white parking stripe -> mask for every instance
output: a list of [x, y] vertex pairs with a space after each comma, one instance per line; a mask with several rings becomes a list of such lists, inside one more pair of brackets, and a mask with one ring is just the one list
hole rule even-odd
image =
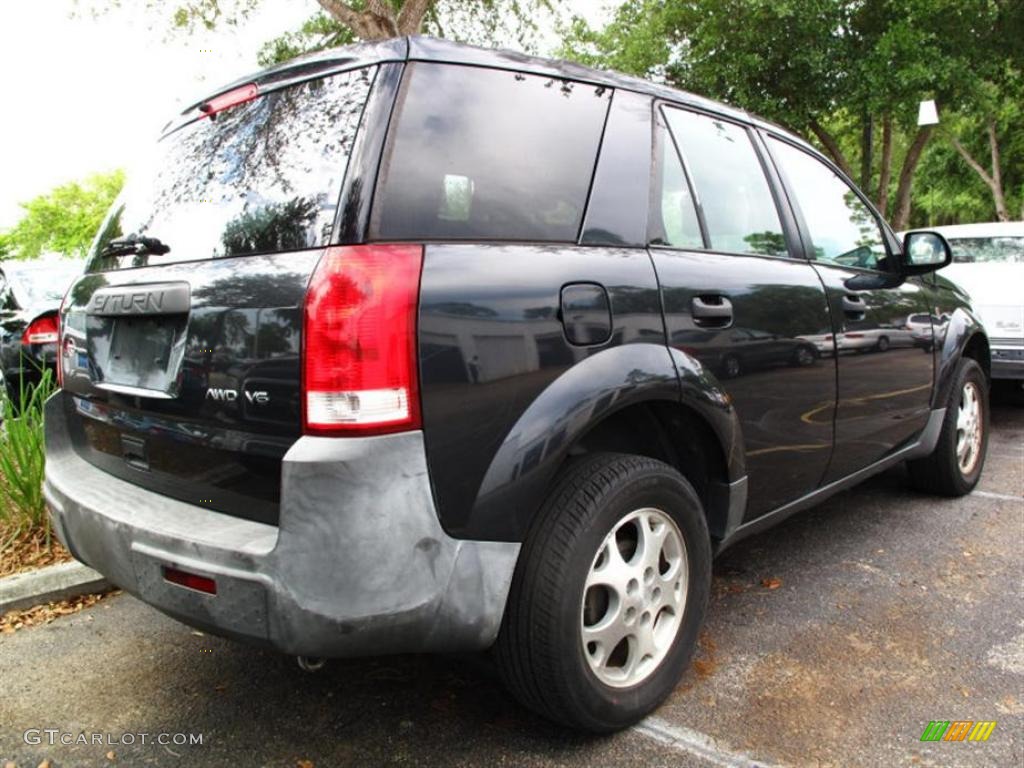
[[971, 495], [998, 500], [1015, 501], [1024, 501], [1024, 496], [1021, 496], [974, 490]]
[[721, 768], [770, 768], [772, 764], [756, 760], [742, 753], [732, 751], [708, 735], [680, 726], [673, 725], [657, 717], [651, 716], [633, 726], [631, 730], [681, 752], [685, 752]]

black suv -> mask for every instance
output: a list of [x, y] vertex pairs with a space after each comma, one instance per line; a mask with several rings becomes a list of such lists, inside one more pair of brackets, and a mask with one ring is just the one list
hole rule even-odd
[[[649, 712], [672, 690], [689, 660], [708, 599], [712, 556], [726, 546], [904, 459], [916, 484], [929, 491], [964, 495], [977, 483], [986, 452], [988, 342], [963, 293], [934, 284], [930, 272], [949, 261], [948, 245], [933, 233], [916, 233], [901, 244], [858, 190], [807, 143], [742, 111], [650, 83], [561, 63], [413, 37], [331, 51], [260, 73], [189, 107], [167, 126], [149, 169], [134, 176], [101, 229], [86, 273], [70, 290], [62, 310], [62, 391], [47, 404], [46, 495], [57, 531], [74, 555], [143, 600], [193, 626], [307, 658], [491, 649], [509, 687], [525, 704], [558, 721], [598, 732], [620, 728]], [[835, 339], [849, 323], [893, 324], [913, 313], [946, 317], [930, 353], [894, 345], [853, 356], [835, 355]]]

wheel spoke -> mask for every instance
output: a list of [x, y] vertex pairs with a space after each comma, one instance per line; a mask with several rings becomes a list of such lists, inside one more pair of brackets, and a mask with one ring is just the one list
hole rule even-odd
[[605, 585], [620, 595], [624, 594], [628, 582], [632, 576], [633, 569], [624, 561], [620, 552], [613, 532], [606, 539], [595, 562], [597, 567], [592, 568], [586, 582], [586, 588], [597, 585]]
[[594, 642], [602, 652], [601, 658], [606, 660], [622, 639], [628, 636], [631, 630], [623, 624], [617, 610], [616, 615], [606, 618], [592, 627], [584, 627], [582, 633], [585, 646]]

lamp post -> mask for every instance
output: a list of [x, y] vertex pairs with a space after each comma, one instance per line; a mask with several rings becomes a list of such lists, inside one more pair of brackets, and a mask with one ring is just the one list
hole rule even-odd
[[[917, 124], [920, 127], [933, 126], [939, 124], [939, 119], [936, 104], [934, 100], [922, 100], [919, 105]], [[932, 184], [930, 193], [929, 216], [929, 226], [933, 226], [934, 204], [934, 184]]]

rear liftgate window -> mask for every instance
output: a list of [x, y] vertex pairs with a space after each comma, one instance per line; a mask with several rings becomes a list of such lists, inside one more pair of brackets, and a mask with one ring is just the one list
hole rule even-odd
[[438, 64], [416, 63], [406, 73], [403, 98], [388, 150], [384, 177], [377, 194], [374, 215], [375, 237], [386, 240], [499, 240], [576, 242], [612, 91], [607, 87], [508, 71]]
[[[329, 240], [346, 164], [376, 68], [364, 68], [269, 92], [190, 123], [162, 138], [148, 165], [135, 171], [101, 230], [96, 252], [101, 270], [211, 258], [296, 250], [324, 246]], [[108, 248], [110, 242], [131, 236], [157, 238], [169, 252], [124, 255], [118, 247]]]

